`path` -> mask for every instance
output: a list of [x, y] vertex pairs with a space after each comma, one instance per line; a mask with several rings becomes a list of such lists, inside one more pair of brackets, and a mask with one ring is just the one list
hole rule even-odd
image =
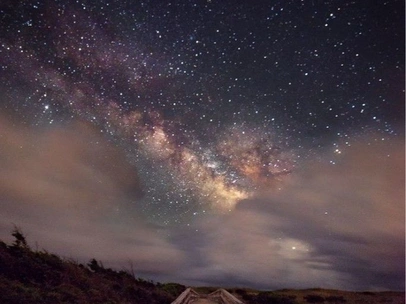
[[216, 304], [216, 302], [211, 301], [207, 299], [202, 298], [194, 302], [192, 303], [194, 304]]
[[228, 292], [223, 289], [219, 289], [207, 295], [202, 295], [198, 293], [191, 288], [187, 288], [175, 301], [170, 304], [244, 304], [244, 303]]

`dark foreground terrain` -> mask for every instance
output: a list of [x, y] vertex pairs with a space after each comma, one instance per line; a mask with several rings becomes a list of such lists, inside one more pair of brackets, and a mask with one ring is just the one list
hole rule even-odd
[[[72, 260], [63, 259], [56, 255], [43, 251], [33, 250], [28, 246], [24, 236], [20, 230], [15, 228], [12, 233], [16, 240], [10, 245], [0, 241], [0, 303], [16, 304], [31, 303], [35, 304], [48, 303], [56, 304], [61, 303], [112, 303], [168, 304], [175, 300], [187, 287], [176, 283], [160, 284], [138, 278], [129, 272], [123, 271], [117, 271], [103, 267], [102, 263], [92, 259], [86, 266]], [[405, 303], [405, 292], [352, 292], [333, 290], [316, 289], [300, 290], [283, 290], [268, 292], [237, 288], [229, 288], [228, 291], [247, 304], [263, 304], [267, 303], [286, 304], [317, 303], [391, 303], [396, 304]], [[207, 294], [219, 288], [217, 287], [195, 287], [196, 292]]]
[[[387, 303], [398, 304], [405, 303], [405, 292], [371, 292], [367, 291], [363, 292], [353, 292], [336, 290], [320, 289], [307, 289], [303, 290], [287, 289], [272, 291], [260, 291], [247, 289], [233, 288], [228, 288], [227, 290], [247, 304], [304, 304], [313, 303], [336, 304], [340, 303], [351, 304], [357, 304], [366, 303], [364, 304]], [[213, 290], [217, 288], [200, 288], [198, 287], [193, 290], [200, 291], [203, 293], [207, 293], [206, 289]]]
[[56, 304], [61, 303], [141, 303], [152, 303], [161, 304], [170, 303], [186, 288], [178, 284], [159, 284], [137, 278], [125, 271], [115, 271], [105, 267], [99, 262], [93, 259], [86, 266], [71, 260], [63, 259], [56, 255], [43, 251], [34, 251], [27, 245], [24, 235], [16, 228], [13, 232], [15, 239], [14, 244], [8, 245], [0, 240], [0, 303], [16, 304], [31, 303], [35, 304], [48, 303]]

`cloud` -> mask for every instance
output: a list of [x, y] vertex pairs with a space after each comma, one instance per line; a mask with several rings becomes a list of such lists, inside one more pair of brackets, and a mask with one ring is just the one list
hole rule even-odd
[[225, 215], [212, 214], [200, 217], [187, 229], [183, 227], [158, 228], [147, 223], [140, 214], [137, 202], [144, 188], [134, 167], [127, 163], [123, 153], [108, 143], [95, 129], [81, 122], [44, 129], [36, 129], [17, 126], [0, 116], [0, 238], [9, 242], [13, 222], [22, 227], [32, 245], [36, 240], [41, 248], [85, 262], [94, 257], [109, 267], [120, 269], [132, 262], [137, 275], [161, 281], [173, 281], [189, 285], [249, 286], [266, 289], [319, 287], [342, 289], [404, 289], [404, 227], [404, 142], [361, 144], [348, 150], [337, 165], [324, 165], [319, 162], [308, 163], [290, 179], [290, 184], [282, 191], [261, 192], [252, 198], [240, 201], [235, 210]]
[[2, 211], [0, 217], [0, 231], [2, 240], [9, 240], [13, 222], [20, 227], [28, 234], [28, 240], [32, 242], [37, 241], [40, 247], [84, 262], [93, 257], [102, 260], [107, 266], [127, 267], [131, 259], [138, 272], [149, 274], [158, 273], [163, 274], [170, 273], [182, 257], [180, 252], [157, 233], [157, 229], [149, 225], [138, 215], [137, 200], [142, 194], [142, 187], [135, 168], [126, 162], [124, 154], [111, 145], [93, 128], [81, 122], [41, 130], [17, 126], [0, 116], [0, 207]]
[[242, 201], [235, 211], [226, 216], [201, 220], [196, 226], [187, 243], [195, 247], [193, 256], [201, 258], [200, 264], [194, 267], [189, 267], [185, 278], [199, 282], [216, 282], [223, 285], [248, 285], [262, 288], [315, 287], [353, 289], [404, 289], [404, 236], [404, 143], [399, 142], [388, 145], [365, 142], [349, 150], [338, 165], [321, 165], [320, 162], [308, 164], [292, 181], [289, 187], [278, 193], [260, 193], [254, 198]]

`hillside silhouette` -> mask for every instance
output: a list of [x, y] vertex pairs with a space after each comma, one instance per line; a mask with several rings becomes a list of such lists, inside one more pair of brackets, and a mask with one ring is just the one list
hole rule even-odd
[[44, 250], [33, 250], [29, 247], [23, 234], [20, 229], [16, 228], [11, 232], [16, 241], [9, 245], [0, 240], [0, 303], [16, 304], [27, 303], [39, 304], [74, 303], [80, 304], [85, 303], [152, 303], [161, 304], [170, 303], [186, 288], [179, 284], [162, 284], [144, 280], [140, 278], [136, 278], [127, 271], [117, 271], [103, 267], [102, 263], [92, 258], [86, 266], [72, 260], [65, 259]]

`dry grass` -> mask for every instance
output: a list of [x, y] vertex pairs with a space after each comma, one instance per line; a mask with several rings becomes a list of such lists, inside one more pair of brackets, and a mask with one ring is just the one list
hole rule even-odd
[[[290, 296], [296, 296], [295, 300], [300, 304], [303, 303], [309, 303], [305, 297], [311, 295], [317, 295], [325, 299], [324, 303], [338, 303], [355, 304], [366, 303], [364, 304], [373, 303], [387, 303], [398, 304], [405, 303], [405, 292], [353, 292], [336, 290], [320, 289], [308, 289], [306, 290], [290, 290], [276, 291], [275, 293], [279, 295]], [[345, 302], [336, 301], [332, 300], [335, 298], [338, 299], [342, 298]]]
[[[325, 289], [307, 289], [303, 290], [287, 289], [266, 292], [249, 289], [233, 288], [227, 290], [248, 304], [267, 303], [267, 301], [259, 300], [258, 295], [262, 293], [269, 296], [269, 303], [273, 303], [273, 298], [279, 299], [280, 303], [284, 303], [283, 299], [285, 299], [286, 303], [305, 304], [311, 303], [340, 304], [387, 304], [405, 304], [405, 292], [385, 291], [387, 292], [371, 292], [367, 291], [363, 292], [356, 292]], [[210, 288], [206, 287], [201, 290], [210, 290]]]

